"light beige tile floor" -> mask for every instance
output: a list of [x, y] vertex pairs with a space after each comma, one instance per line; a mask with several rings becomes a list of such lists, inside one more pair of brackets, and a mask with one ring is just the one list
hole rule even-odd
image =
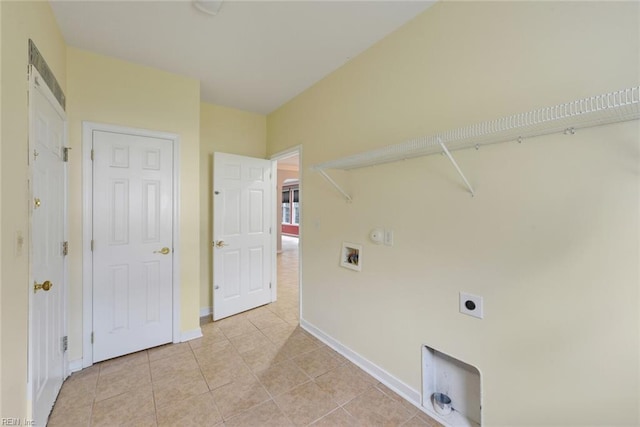
[[49, 420], [48, 426], [291, 426], [439, 426], [439, 424], [298, 326], [298, 296], [297, 239], [285, 238], [284, 251], [278, 257], [278, 302], [216, 322], [202, 323], [203, 337], [186, 343], [166, 345], [99, 363], [70, 376], [65, 382]]

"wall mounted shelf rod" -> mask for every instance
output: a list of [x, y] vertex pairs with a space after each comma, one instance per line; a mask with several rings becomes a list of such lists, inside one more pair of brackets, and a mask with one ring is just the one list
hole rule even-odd
[[605, 125], [640, 119], [640, 86], [634, 86], [629, 88], [546, 107], [454, 129], [432, 135], [419, 137], [395, 144], [359, 153], [315, 165], [310, 168], [319, 172], [344, 196], [350, 201], [351, 197], [323, 172], [328, 169], [348, 170], [377, 165], [440, 153], [444, 152], [452, 162], [470, 190], [474, 194], [473, 190], [452, 157], [450, 152], [457, 150], [510, 141], [520, 141], [524, 139], [561, 132], [572, 134], [578, 129]]
[[449, 159], [461, 177], [468, 188], [470, 192], [472, 197], [475, 195], [474, 190], [462, 171], [453, 157], [450, 153], [446, 146], [439, 137], [438, 142], [441, 147], [442, 148], [444, 153]]
[[319, 173], [343, 195], [347, 201], [348, 202], [352, 202], [352, 200], [351, 196], [340, 187], [325, 171], [321, 169], [317, 169]]

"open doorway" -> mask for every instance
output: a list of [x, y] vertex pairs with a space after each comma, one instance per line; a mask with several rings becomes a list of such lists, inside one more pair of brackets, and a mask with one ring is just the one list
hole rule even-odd
[[275, 205], [276, 223], [276, 237], [277, 259], [275, 263], [277, 282], [277, 301], [275, 309], [283, 311], [279, 315], [288, 317], [287, 321], [292, 322], [294, 314], [299, 322], [300, 315], [300, 244], [302, 236], [300, 224], [302, 208], [302, 191], [300, 171], [300, 153], [298, 148], [276, 155], [271, 159], [275, 162], [276, 178], [276, 201]]

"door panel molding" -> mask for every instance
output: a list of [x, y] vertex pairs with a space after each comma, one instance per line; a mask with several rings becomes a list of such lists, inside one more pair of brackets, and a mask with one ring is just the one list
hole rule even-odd
[[[93, 136], [94, 131], [108, 132], [170, 140], [173, 147], [173, 246], [175, 249], [173, 253], [172, 294], [173, 307], [172, 316], [172, 339], [174, 343], [181, 342], [180, 319], [180, 251], [179, 205], [180, 195], [180, 155], [180, 138], [177, 134], [84, 121], [82, 125], [82, 138], [83, 182], [82, 186], [83, 198], [83, 213], [82, 217], [83, 229], [83, 274], [83, 331], [82, 338], [83, 346], [82, 367], [86, 368], [93, 364], [92, 330], [93, 326], [93, 264], [91, 247], [93, 208], [93, 167], [91, 155]], [[149, 153], [147, 166], [152, 169], [155, 163], [153, 153]]]

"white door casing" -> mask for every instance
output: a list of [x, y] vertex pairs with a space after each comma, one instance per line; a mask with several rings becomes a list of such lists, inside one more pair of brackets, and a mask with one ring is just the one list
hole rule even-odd
[[66, 190], [67, 182], [64, 147], [66, 139], [66, 116], [36, 69], [31, 67], [30, 72], [29, 109], [29, 151], [30, 175], [30, 247], [29, 360], [29, 389], [33, 419], [37, 425], [45, 425], [66, 374], [66, 357], [64, 340], [66, 328], [66, 266], [64, 248], [66, 237]]
[[91, 289], [90, 314], [85, 297], [85, 326], [89, 315], [93, 341], [90, 361], [84, 360], [84, 365], [163, 344], [176, 340], [177, 293], [175, 284], [176, 244], [175, 224], [176, 194], [174, 151], [177, 137], [169, 135], [85, 123], [85, 135], [92, 150], [93, 166], [91, 179], [92, 201], [89, 211], [92, 218], [90, 231], [92, 238]]
[[272, 222], [272, 161], [223, 153], [214, 153], [214, 188], [213, 201], [214, 221], [213, 234], [214, 238], [213, 263], [214, 267], [213, 318], [217, 320], [272, 302], [271, 285], [271, 274], [273, 253], [271, 232]]

